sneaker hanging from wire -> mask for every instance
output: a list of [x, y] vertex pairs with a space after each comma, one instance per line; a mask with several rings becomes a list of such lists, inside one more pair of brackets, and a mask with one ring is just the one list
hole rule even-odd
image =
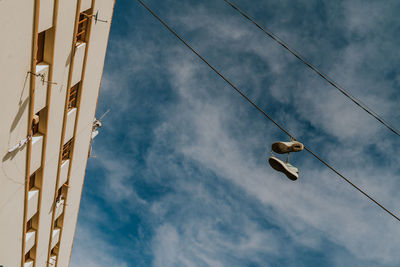
[[290, 180], [294, 181], [298, 179], [298, 169], [289, 163], [286, 163], [279, 159], [273, 156], [271, 156], [268, 161], [272, 168], [276, 170], [284, 173]]
[[303, 150], [304, 149], [304, 145], [301, 143], [297, 141], [291, 140], [293, 141], [285, 142], [277, 142], [273, 143], [271, 147], [272, 151], [277, 152], [275, 153], [281, 154], [293, 152], [298, 152]]

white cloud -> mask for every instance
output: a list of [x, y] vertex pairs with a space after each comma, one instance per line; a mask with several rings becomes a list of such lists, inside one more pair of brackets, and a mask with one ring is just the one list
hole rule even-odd
[[92, 226], [80, 223], [78, 227], [74, 242], [73, 253], [70, 264], [71, 267], [103, 267], [116, 266], [125, 267], [132, 266], [118, 255], [119, 248], [107, 242], [101, 237], [101, 233], [96, 231]]
[[[394, 221], [356, 191], [348, 186], [331, 172], [320, 167], [317, 163], [309, 163], [301, 166], [301, 181], [296, 184], [287, 184], [280, 176], [260, 164], [255, 164], [258, 160], [247, 153], [257, 145], [261, 146], [262, 142], [275, 139], [265, 134], [258, 144], [247, 143], [248, 148], [244, 150], [241, 144], [247, 141], [247, 137], [258, 133], [254, 131], [242, 132], [236, 136], [232, 136], [232, 124], [242, 129], [248, 124], [233, 117], [232, 99], [218, 96], [212, 100], [203, 90], [216, 87], [213, 79], [206, 79], [201, 73], [202, 69], [185, 61], [177, 63], [174, 57], [172, 65], [173, 81], [182, 99], [173, 116], [169, 113], [170, 117], [159, 132], [158, 139], [169, 138], [172, 133], [176, 134], [174, 147], [188, 159], [193, 159], [214, 172], [219, 176], [228, 179], [267, 206], [272, 206], [276, 211], [274, 218], [291, 237], [298, 242], [317, 249], [320, 241], [316, 233], [345, 248], [357, 258], [378, 261], [387, 264], [393, 264], [400, 259], [392, 248], [399, 245], [397, 241], [391, 238], [394, 233], [400, 233]], [[353, 160], [355, 164], [342, 168], [343, 173], [348, 174], [385, 203], [394, 205], [400, 199], [392, 200], [396, 195], [387, 195], [391, 190], [390, 184], [394, 182], [390, 175], [378, 177], [386, 170], [377, 165], [371, 168], [358, 164], [367, 161], [376, 162], [374, 156], [365, 154], [364, 148], [357, 146], [347, 148], [339, 146], [335, 148], [331, 147], [330, 158], [342, 164]], [[343, 135], [344, 130], [348, 137], [359, 135], [360, 129], [367, 137], [376, 133], [377, 129], [370, 133], [369, 128], [357, 123], [358, 118], [350, 111], [340, 114], [332, 109], [330, 115], [334, 114], [335, 118], [313, 117], [319, 124], [328, 123], [328, 132], [343, 126], [343, 130], [335, 136]], [[327, 103], [340, 111], [345, 110], [346, 105], [339, 102], [332, 102], [326, 97]], [[256, 128], [260, 128], [258, 121], [250, 124]], [[321, 105], [321, 109], [326, 109], [326, 105]], [[383, 182], [375, 182], [376, 177]], [[180, 127], [184, 124], [190, 127]], [[346, 130], [347, 125], [353, 125]], [[392, 168], [388, 173], [394, 173]]]

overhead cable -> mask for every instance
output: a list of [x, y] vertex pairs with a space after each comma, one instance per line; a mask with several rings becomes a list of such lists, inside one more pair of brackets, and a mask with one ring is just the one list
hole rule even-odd
[[222, 0], [224, 1], [239, 13], [267, 35], [287, 50], [312, 70], [315, 72], [325, 80], [362, 109], [377, 120], [395, 134], [400, 136], [400, 131], [391, 125], [375, 112], [360, 100], [356, 98], [321, 71], [319, 70], [308, 61], [296, 51], [288, 46], [286, 43], [273, 33], [267, 30], [250, 17], [243, 11], [231, 2], [227, 0]]
[[[138, 0], [140, 4], [144, 7], [176, 37], [188, 48], [202, 60], [206, 64], [218, 75], [226, 82], [238, 93], [267, 118], [272, 122], [287, 135], [294, 140], [296, 140], [286, 129], [277, 122], [253, 101], [243, 92], [237, 87], [220, 72], [214, 67], [193, 48], [177, 33], [163, 20], [148, 6], [141, 0]], [[304, 146], [307, 151], [322, 163], [334, 172], [340, 177], [357, 190], [365, 196], [372, 201], [386, 212], [400, 222], [400, 218], [394, 214], [367, 193], [360, 188], [339, 172], [325, 161], [318, 156], [308, 147]]]

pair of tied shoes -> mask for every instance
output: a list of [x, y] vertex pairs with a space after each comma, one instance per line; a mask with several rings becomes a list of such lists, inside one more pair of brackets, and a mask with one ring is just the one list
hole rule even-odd
[[[276, 170], [284, 173], [290, 180], [294, 181], [298, 179], [298, 169], [289, 163], [286, 163], [279, 159], [274, 156], [271, 156], [268, 161], [272, 168]], [[301, 143], [297, 141], [291, 141], [289, 142], [276, 142], [272, 144], [272, 151], [273, 151], [279, 154], [283, 154], [293, 152], [298, 152], [303, 150], [305, 146]]]

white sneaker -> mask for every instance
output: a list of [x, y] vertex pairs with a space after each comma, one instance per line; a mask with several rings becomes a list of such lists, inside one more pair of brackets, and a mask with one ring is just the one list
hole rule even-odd
[[292, 141], [288, 142], [277, 142], [273, 143], [271, 147], [274, 152], [281, 154], [292, 152], [298, 152], [303, 150], [304, 146], [303, 144], [297, 141]]
[[277, 158], [273, 156], [271, 156], [268, 161], [272, 168], [276, 170], [284, 173], [290, 180], [294, 181], [298, 179], [298, 169], [290, 164], [289, 163], [285, 163]]

